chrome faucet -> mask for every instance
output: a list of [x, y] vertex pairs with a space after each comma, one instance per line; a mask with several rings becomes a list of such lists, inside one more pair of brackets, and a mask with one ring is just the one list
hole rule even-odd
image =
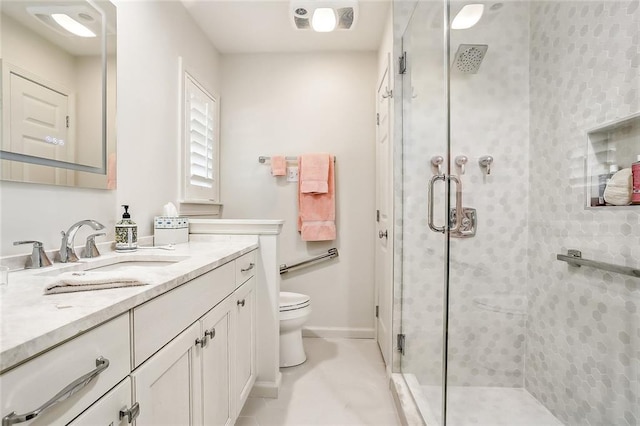
[[59, 254], [60, 261], [63, 263], [72, 262], [77, 262], [78, 258], [74, 250], [74, 241], [75, 235], [80, 228], [85, 225], [91, 226], [95, 230], [99, 230], [104, 229], [105, 226], [94, 220], [82, 220], [71, 226], [67, 232], [61, 231], [62, 239]]

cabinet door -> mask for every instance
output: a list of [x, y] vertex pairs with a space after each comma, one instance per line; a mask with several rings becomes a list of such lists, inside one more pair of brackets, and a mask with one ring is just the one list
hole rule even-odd
[[198, 322], [189, 327], [144, 363], [131, 374], [134, 386], [134, 397], [139, 403], [141, 408], [140, 413], [136, 421], [136, 426], [182, 425], [181, 426], [201, 424], [201, 419], [198, 411], [201, 385], [200, 374], [200, 349], [195, 342], [200, 336], [200, 323]]
[[[134, 410], [132, 410], [131, 397], [131, 379], [128, 377], [105, 395], [73, 421], [67, 426], [126, 426], [135, 420]], [[126, 410], [131, 410], [131, 416], [124, 415]], [[119, 414], [123, 412], [122, 416]]]
[[207, 342], [202, 351], [203, 415], [204, 425], [216, 426], [233, 424], [234, 414], [231, 395], [231, 348], [230, 341], [231, 313], [233, 298], [229, 297], [222, 302], [203, 317], [202, 321], [202, 333], [207, 336]]
[[235, 360], [236, 364], [235, 373], [235, 378], [236, 406], [239, 413], [252, 388], [256, 378], [255, 343], [256, 316], [255, 311], [255, 278], [254, 276], [234, 292], [235, 305]]

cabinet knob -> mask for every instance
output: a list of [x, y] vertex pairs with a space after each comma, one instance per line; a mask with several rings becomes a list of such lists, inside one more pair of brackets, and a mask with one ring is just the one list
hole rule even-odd
[[210, 330], [205, 331], [205, 338], [208, 337], [211, 339], [213, 339], [215, 337], [216, 331], [215, 333], [215, 328], [211, 328]]
[[245, 299], [241, 299], [243, 300], [238, 300], [237, 303], [238, 306], [244, 307], [245, 305]]
[[195, 340], [195, 344], [201, 346], [199, 347], [204, 348], [205, 345], [206, 347], [207, 341], [207, 336], [205, 332], [205, 336], [202, 338], [198, 338]]
[[127, 422], [130, 424], [137, 418], [140, 412], [140, 406], [138, 402], [136, 402], [130, 409], [126, 409], [120, 410], [119, 415], [119, 420], [121, 420], [125, 417], [127, 417]]

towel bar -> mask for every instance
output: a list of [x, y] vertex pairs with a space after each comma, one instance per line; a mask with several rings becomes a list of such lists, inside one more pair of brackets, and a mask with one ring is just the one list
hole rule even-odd
[[[269, 156], [259, 156], [258, 158], [258, 162], [262, 164], [266, 163], [266, 161], [271, 159], [271, 157]], [[287, 156], [285, 157], [286, 161], [290, 161], [293, 162], [298, 160], [298, 157], [294, 156]], [[333, 158], [335, 164], [336, 159], [335, 155]]]
[[288, 265], [284, 264], [280, 265], [279, 270], [281, 275], [288, 272], [291, 269], [301, 267], [313, 262], [328, 260], [335, 258], [339, 256], [338, 250], [335, 248], [330, 248], [328, 252], [307, 260], [296, 263], [292, 265]]
[[557, 260], [566, 262], [573, 266], [579, 267], [582, 266], [588, 266], [604, 270], [634, 277], [640, 278], [640, 269], [636, 268], [613, 264], [587, 259], [583, 259], [580, 250], [568, 250], [567, 255], [557, 254]]

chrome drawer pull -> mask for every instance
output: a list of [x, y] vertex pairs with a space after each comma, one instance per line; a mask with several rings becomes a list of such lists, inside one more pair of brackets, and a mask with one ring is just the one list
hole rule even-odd
[[121, 420], [125, 417], [127, 417], [127, 422], [130, 424], [137, 418], [140, 412], [140, 406], [138, 402], [136, 402], [130, 409], [126, 409], [120, 410], [119, 415], [119, 420]]
[[241, 268], [241, 272], [247, 272], [253, 269], [255, 265], [254, 263], [250, 263], [248, 268]]
[[240, 306], [244, 307], [245, 305], [245, 299], [241, 299], [243, 300], [238, 300], [237, 303], [238, 306]]
[[95, 377], [108, 368], [109, 364], [109, 360], [101, 356], [96, 359], [96, 366], [97, 368], [75, 380], [63, 389], [51, 399], [38, 408], [25, 414], [17, 415], [13, 412], [2, 418], [2, 426], [7, 426], [28, 421], [34, 419], [47, 409], [59, 403], [64, 401], [79, 391], [90, 383]]

